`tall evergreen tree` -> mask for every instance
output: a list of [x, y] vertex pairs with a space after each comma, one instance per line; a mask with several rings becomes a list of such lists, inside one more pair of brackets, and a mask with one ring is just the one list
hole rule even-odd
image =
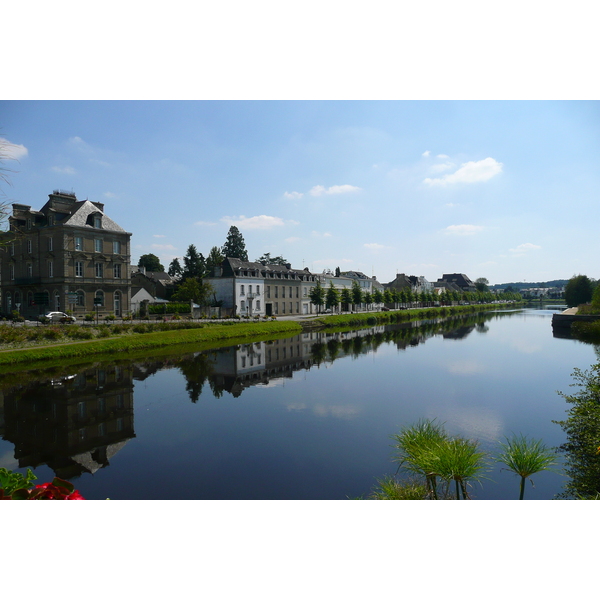
[[183, 271], [182, 267], [181, 266], [177, 257], [171, 261], [171, 262], [169, 266], [168, 273], [171, 277], [180, 277]]
[[206, 268], [209, 276], [212, 276], [214, 273], [214, 268], [218, 266], [223, 262], [224, 258], [220, 250], [217, 246], [213, 246], [211, 249], [206, 262]]
[[248, 261], [248, 254], [245, 245], [244, 239], [239, 229], [235, 226], [231, 226], [228, 233], [225, 243], [221, 250], [224, 257], [228, 257], [237, 258], [244, 261]]
[[184, 266], [182, 276], [183, 279], [192, 278], [200, 279], [205, 276], [206, 268], [206, 263], [202, 254], [197, 251], [195, 245], [190, 244], [187, 250], [186, 254], [183, 258]]

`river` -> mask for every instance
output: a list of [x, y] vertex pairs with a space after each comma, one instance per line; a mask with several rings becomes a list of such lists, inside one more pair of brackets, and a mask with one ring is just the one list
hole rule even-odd
[[[498, 442], [515, 432], [542, 439], [549, 446], [559, 446], [564, 440], [562, 429], [551, 421], [565, 418], [567, 405], [556, 391], [568, 392], [574, 367], [586, 369], [598, 360], [594, 346], [553, 336], [551, 317], [555, 309], [528, 308], [490, 313], [447, 323], [379, 327], [339, 334], [312, 333], [203, 353], [190, 351], [126, 360], [57, 366], [48, 370], [0, 376], [0, 466], [24, 472], [30, 466], [41, 482], [59, 476], [70, 480], [87, 499], [343, 499], [367, 496], [379, 477], [395, 473], [390, 436], [425, 417], [444, 423], [448, 433], [477, 439], [490, 455], [498, 454]], [[512, 499], [518, 496], [518, 478], [493, 463], [487, 480], [470, 488], [473, 499]], [[527, 483], [525, 499], [550, 499], [562, 491], [565, 475], [546, 472], [533, 476], [535, 487]]]

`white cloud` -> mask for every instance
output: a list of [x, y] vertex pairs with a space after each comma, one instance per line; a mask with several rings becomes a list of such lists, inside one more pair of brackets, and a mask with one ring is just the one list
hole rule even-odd
[[239, 228], [248, 229], [269, 229], [276, 227], [284, 226], [284, 222], [282, 218], [272, 216], [262, 215], [250, 217], [245, 217], [243, 214], [238, 217], [231, 217], [225, 216], [220, 220], [231, 226], [235, 226]]
[[425, 178], [424, 183], [433, 186], [444, 186], [448, 184], [459, 183], [470, 183], [483, 182], [488, 180], [502, 172], [503, 164], [490, 157], [479, 161], [472, 161], [462, 164], [460, 168], [453, 173], [445, 175], [443, 178]]
[[354, 192], [361, 190], [360, 187], [345, 184], [343, 185], [336, 185], [326, 188], [320, 185], [314, 186], [309, 192], [311, 196], [331, 195]]
[[290, 193], [290, 192], [285, 191], [284, 196], [285, 198], [291, 200], [297, 200], [303, 197], [304, 194], [299, 192], [294, 191]]
[[302, 240], [298, 237], [290, 237], [283, 240], [287, 243], [296, 243]]
[[437, 158], [442, 159], [448, 159], [449, 157], [449, 156], [444, 154], [441, 154], [437, 155]]
[[18, 160], [28, 155], [28, 151], [26, 147], [22, 145], [12, 143], [5, 138], [0, 138], [0, 145], [3, 145], [2, 151], [7, 159], [13, 159]]
[[435, 173], [451, 169], [455, 167], [454, 163], [447, 162], [445, 163], [441, 163], [434, 165], [431, 166], [429, 170]]
[[53, 171], [61, 174], [65, 174], [72, 175], [76, 173], [75, 169], [69, 166], [65, 166], [61, 167], [59, 166], [55, 166], [50, 169]]
[[116, 196], [115, 194], [109, 191], [108, 191], [103, 194], [105, 198], [115, 198]]
[[428, 150], [422, 153], [423, 158], [424, 157], [429, 157], [431, 152]]
[[509, 249], [509, 252], [513, 253], [513, 255], [522, 255], [533, 250], [538, 250], [542, 247], [531, 243], [525, 243], [520, 245], [513, 249]]
[[198, 221], [194, 223], [194, 225], [201, 226], [213, 226], [217, 224], [213, 222]]
[[321, 238], [333, 237], [332, 236], [332, 234], [328, 232], [322, 232], [324, 233], [318, 232], [313, 230], [311, 235], [314, 237]]
[[376, 243], [366, 243], [362, 245], [367, 249], [373, 251], [380, 251], [385, 249], [386, 247], [383, 245]]
[[166, 236], [162, 234], [154, 234], [153, 237], [156, 238], [165, 238]]
[[459, 225], [452, 225], [447, 227], [444, 232], [448, 234], [459, 235], [472, 235], [481, 231], [484, 229], [483, 226], [464, 224]]
[[168, 244], [163, 244], [165, 245], [159, 244], [152, 244], [151, 247], [156, 250], [160, 250], [164, 251], [167, 250], [171, 250], [173, 251], [177, 249], [177, 248], [172, 245]]
[[445, 206], [449, 208], [453, 208], [459, 206], [460, 206], [460, 204], [452, 203], [446, 203]]

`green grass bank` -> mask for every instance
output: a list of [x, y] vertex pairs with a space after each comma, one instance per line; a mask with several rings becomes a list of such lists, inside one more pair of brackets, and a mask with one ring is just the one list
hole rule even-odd
[[361, 313], [322, 316], [311, 321], [311, 327], [338, 328], [398, 323], [427, 319], [441, 318], [464, 314], [470, 314], [485, 311], [512, 308], [517, 308], [521, 305], [511, 303], [507, 304], [484, 304], [420, 308], [381, 312]]
[[208, 324], [197, 328], [168, 330], [143, 333], [129, 332], [123, 335], [90, 341], [57, 341], [54, 345], [36, 346], [29, 346], [25, 348], [11, 349], [0, 352], [0, 367], [21, 364], [64, 359], [81, 358], [89, 356], [105, 354], [132, 354], [170, 346], [197, 344], [205, 349], [222, 346], [224, 341], [229, 344], [245, 343], [279, 335], [293, 335], [301, 332], [301, 325], [292, 321], [274, 321], [258, 323]]

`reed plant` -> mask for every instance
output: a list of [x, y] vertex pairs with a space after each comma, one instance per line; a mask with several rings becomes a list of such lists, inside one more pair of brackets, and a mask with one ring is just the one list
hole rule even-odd
[[[552, 471], [551, 467], [557, 463], [555, 453], [543, 444], [542, 440], [531, 439], [521, 434], [506, 438], [506, 443], [501, 443], [502, 451], [498, 457], [497, 461], [506, 465], [507, 469], [515, 473], [521, 478], [520, 483], [520, 501], [524, 498], [525, 483], [526, 479], [539, 472], [546, 470]], [[533, 486], [533, 481], [530, 480]]]
[[412, 479], [404, 481], [399, 480], [394, 477], [387, 476], [377, 481], [377, 486], [368, 498], [378, 500], [421, 500], [426, 499], [429, 493], [428, 487], [419, 481]]

